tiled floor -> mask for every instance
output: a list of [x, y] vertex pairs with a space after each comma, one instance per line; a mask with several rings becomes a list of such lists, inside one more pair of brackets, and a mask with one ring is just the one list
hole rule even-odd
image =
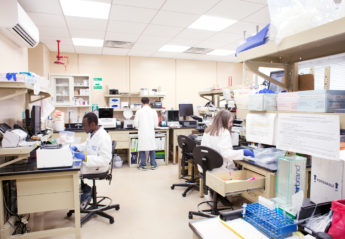
[[[108, 181], [100, 181], [97, 183], [99, 195], [106, 195], [112, 198], [114, 203], [120, 203], [120, 211], [111, 210], [110, 214], [114, 216], [115, 220], [115, 224], [109, 224], [108, 220], [97, 216], [85, 223], [81, 230], [83, 239], [94, 239], [98, 238], [105, 239], [109, 238], [124, 239], [149, 238], [152, 239], [185, 239], [192, 238], [192, 232], [188, 225], [188, 210], [196, 210], [196, 205], [203, 200], [199, 195], [199, 191], [192, 191], [184, 198], [181, 194], [185, 188], [175, 188], [175, 190], [170, 189], [171, 184], [179, 182], [184, 182], [177, 179], [177, 165], [171, 165], [167, 166], [161, 166], [156, 170], [139, 171], [138, 169], [125, 167], [120, 169], [113, 169], [113, 180], [110, 186]], [[31, 220], [31, 226], [33, 230], [40, 228], [53, 228], [57, 225], [69, 225], [74, 219], [74, 217], [66, 218], [66, 211], [51, 212], [33, 216]], [[74, 238], [74, 236], [62, 236], [57, 238]]]

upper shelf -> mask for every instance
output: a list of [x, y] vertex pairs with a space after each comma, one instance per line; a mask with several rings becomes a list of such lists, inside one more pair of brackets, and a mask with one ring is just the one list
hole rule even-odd
[[30, 103], [47, 98], [51, 97], [50, 93], [44, 90], [40, 90], [39, 94], [37, 95], [34, 94], [34, 86], [30, 84], [23, 82], [0, 82], [0, 89], [10, 90], [14, 90], [14, 92], [0, 97], [0, 101], [4, 100], [20, 95], [28, 93], [29, 93], [30, 98], [32, 96], [41, 96], [37, 99], [30, 100]]
[[331, 55], [345, 52], [345, 18], [342, 18], [322, 25], [287, 37], [278, 45], [271, 41], [265, 44], [240, 53], [239, 52], [238, 59], [240, 61], [249, 61], [251, 60], [274, 63], [290, 63], [302, 61]]
[[223, 95], [223, 91], [221, 90], [212, 90], [210, 91], [203, 91], [199, 92], [199, 95], [202, 96], [209, 96], [218, 95], [222, 96]]
[[105, 95], [105, 97], [111, 98], [109, 97], [124, 98], [139, 98], [143, 97], [154, 98], [162, 98], [166, 96], [164, 95], [148, 95], [132, 94], [118, 94], [114, 95]]

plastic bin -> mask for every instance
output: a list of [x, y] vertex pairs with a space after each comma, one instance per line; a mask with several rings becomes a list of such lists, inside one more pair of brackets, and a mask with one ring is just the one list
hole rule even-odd
[[280, 111], [297, 111], [298, 97], [298, 93], [296, 92], [288, 92], [286, 93], [279, 93], [277, 97], [277, 110]]
[[291, 199], [292, 195], [293, 195], [301, 190], [304, 191], [305, 189], [306, 165], [307, 158], [299, 156], [286, 156], [284, 157], [278, 157], [278, 165], [276, 187], [276, 200], [279, 205], [284, 207], [291, 205]]
[[341, 90], [316, 90], [312, 91], [304, 91], [298, 92], [298, 105], [297, 110], [300, 112], [326, 112], [333, 113], [337, 111], [345, 108], [345, 91]]

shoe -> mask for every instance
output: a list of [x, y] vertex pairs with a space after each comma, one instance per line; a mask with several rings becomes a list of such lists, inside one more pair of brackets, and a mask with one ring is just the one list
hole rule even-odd
[[153, 165], [155, 166], [151, 166], [151, 170], [153, 170], [157, 169], [157, 165]]
[[138, 169], [141, 170], [147, 170], [147, 169], [146, 165], [142, 166], [139, 166]]
[[89, 204], [91, 200], [92, 199], [91, 194], [87, 193], [83, 193], [80, 198], [80, 207], [81, 209], [85, 209]]

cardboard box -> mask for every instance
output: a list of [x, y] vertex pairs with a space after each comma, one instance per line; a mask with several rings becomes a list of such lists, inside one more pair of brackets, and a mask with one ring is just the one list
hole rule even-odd
[[314, 90], [314, 78], [313, 74], [303, 74], [298, 76], [298, 89], [299, 91], [310, 90]]
[[312, 159], [311, 184], [310, 196], [310, 200], [315, 203], [320, 203], [343, 199], [345, 198], [345, 190], [344, 165], [344, 160], [331, 160], [314, 157]]

